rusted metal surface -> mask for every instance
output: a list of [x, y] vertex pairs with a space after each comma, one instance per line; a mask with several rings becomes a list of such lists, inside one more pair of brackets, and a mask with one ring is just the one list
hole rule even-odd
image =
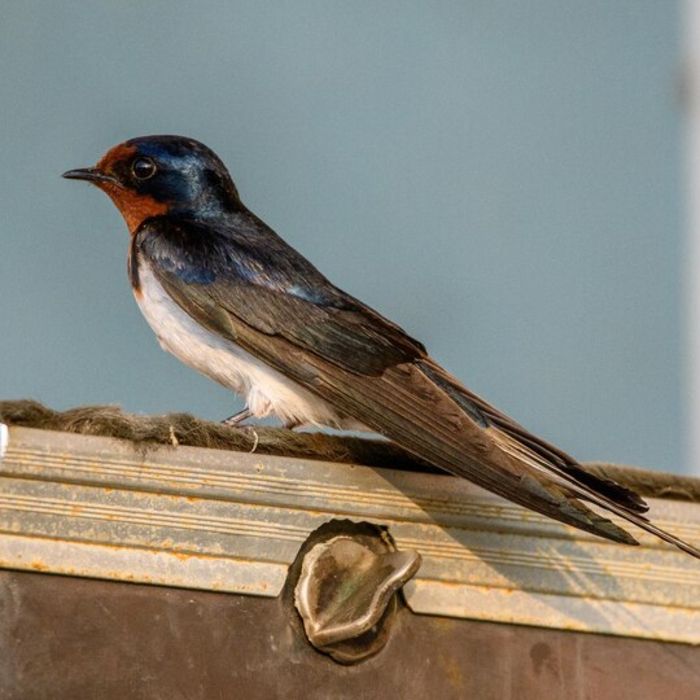
[[366, 523], [333, 520], [312, 534], [302, 548], [290, 573], [289, 585], [294, 587], [295, 605], [303, 621], [306, 635], [312, 645], [342, 663], [356, 663], [378, 653], [387, 643], [397, 606], [397, 595], [401, 587], [414, 576], [420, 565], [420, 555], [414, 551], [398, 551], [385, 529]]
[[[398, 548], [418, 550], [424, 560], [419, 573], [405, 588], [408, 607], [417, 612], [700, 644], [700, 564], [691, 558], [640, 533], [641, 548], [614, 545], [527, 512], [454, 477], [308, 460], [182, 447], [138, 448], [126, 441], [12, 427], [4, 460], [0, 464], [0, 567], [270, 596], [280, 594], [288, 568], [308, 535], [330, 519], [343, 518], [386, 525]], [[700, 504], [656, 499], [651, 506], [658, 522], [694, 543], [700, 543]]]
[[281, 698], [312, 700], [468, 700], [664, 700], [697, 700], [700, 686], [700, 647], [418, 615], [400, 607], [388, 645], [377, 655], [355, 666], [341, 666], [307, 645], [299, 618], [292, 609], [291, 591], [276, 599], [5, 571], [0, 574], [0, 699], [9, 700], [270, 700]]

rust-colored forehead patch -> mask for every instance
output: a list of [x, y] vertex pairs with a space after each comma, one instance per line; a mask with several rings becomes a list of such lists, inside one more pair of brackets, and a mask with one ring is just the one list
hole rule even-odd
[[112, 168], [118, 163], [121, 163], [130, 160], [136, 154], [137, 150], [136, 146], [123, 143], [112, 148], [101, 158], [97, 164], [97, 168], [106, 173], [110, 173]]
[[[130, 232], [133, 235], [145, 219], [164, 214], [169, 210], [167, 204], [159, 201], [149, 195], [139, 193], [125, 184], [107, 181], [99, 181], [94, 183], [109, 196], [117, 207], [124, 218]], [[137, 152], [136, 146], [123, 143], [112, 148], [99, 160], [96, 167], [103, 173], [117, 177], [115, 166], [128, 162]]]

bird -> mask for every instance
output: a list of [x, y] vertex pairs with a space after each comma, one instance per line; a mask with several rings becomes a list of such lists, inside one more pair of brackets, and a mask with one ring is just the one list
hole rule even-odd
[[226, 166], [216, 153], [197, 140], [177, 135], [154, 135], [130, 139], [109, 149], [94, 167], [69, 170], [62, 177], [91, 182], [111, 197], [129, 229], [128, 273], [135, 300], [164, 350], [245, 399], [245, 408], [226, 421], [236, 427], [249, 418], [276, 416], [285, 427], [316, 426], [369, 431], [383, 436], [423, 460], [533, 511], [608, 540], [632, 546], [639, 540], [608, 517], [611, 513], [700, 559], [699, 549], [652, 523], [645, 514], [649, 506], [635, 491], [610, 479], [593, 474], [564, 451], [533, 434], [470, 390], [429, 355], [424, 345], [387, 318], [330, 282], [321, 272], [244, 205]]

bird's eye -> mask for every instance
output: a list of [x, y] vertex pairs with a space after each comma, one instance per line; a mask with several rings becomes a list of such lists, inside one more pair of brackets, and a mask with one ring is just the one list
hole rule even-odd
[[152, 177], [156, 171], [156, 166], [154, 162], [151, 158], [142, 157], [134, 159], [131, 168], [132, 173], [137, 180], [146, 180]]

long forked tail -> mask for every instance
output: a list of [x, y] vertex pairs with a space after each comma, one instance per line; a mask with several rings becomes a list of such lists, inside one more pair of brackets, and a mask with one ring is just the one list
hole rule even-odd
[[[648, 510], [648, 506], [636, 492], [610, 479], [600, 477], [588, 471], [569, 455], [534, 435], [470, 391], [433, 361], [429, 360], [420, 363], [422, 371], [439, 386], [464, 410], [481, 425], [485, 431], [498, 431], [497, 441], [504, 450], [558, 484], [575, 499], [581, 499], [618, 516], [695, 557], [700, 558], [699, 549], [657, 526], [642, 514]], [[623, 530], [605, 518], [598, 525], [600, 535], [616, 541], [633, 544], [637, 542], [628, 533], [626, 538], [620, 535]]]

